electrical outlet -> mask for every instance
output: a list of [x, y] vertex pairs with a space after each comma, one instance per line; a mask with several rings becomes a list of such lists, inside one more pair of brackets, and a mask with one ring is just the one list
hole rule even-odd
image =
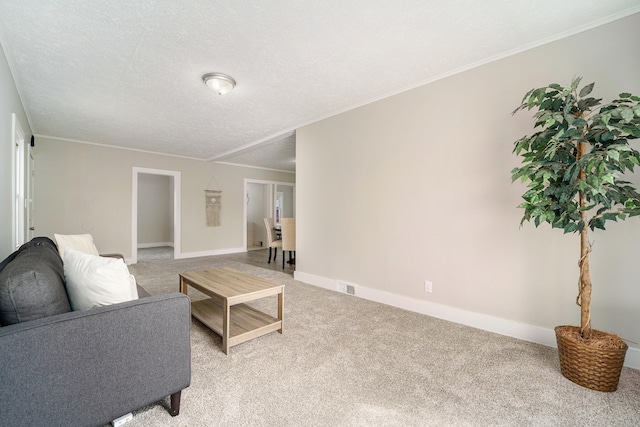
[[424, 283], [424, 288], [425, 292], [430, 293], [432, 293], [433, 289], [432, 290], [433, 284], [431, 281], [425, 280]]

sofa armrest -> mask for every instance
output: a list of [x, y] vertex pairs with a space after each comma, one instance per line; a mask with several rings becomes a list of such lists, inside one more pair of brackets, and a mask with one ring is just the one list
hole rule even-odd
[[190, 341], [190, 302], [188, 297], [178, 292], [150, 297], [84, 311], [76, 311], [0, 328], [0, 373], [2, 384], [0, 388], [0, 425], [20, 426], [25, 425], [99, 425], [179, 392], [190, 385], [191, 368]]

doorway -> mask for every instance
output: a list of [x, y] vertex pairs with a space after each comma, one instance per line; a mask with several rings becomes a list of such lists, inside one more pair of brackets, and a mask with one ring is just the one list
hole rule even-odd
[[26, 236], [25, 217], [26, 198], [25, 191], [25, 134], [21, 125], [15, 113], [12, 116], [12, 138], [13, 142], [12, 157], [12, 162], [13, 168], [12, 179], [13, 183], [12, 214], [13, 219], [12, 224], [12, 240], [13, 248], [16, 249], [25, 243]]
[[269, 185], [256, 182], [246, 182], [246, 229], [246, 250], [254, 250], [267, 247], [267, 237], [263, 219], [270, 216], [270, 198]]
[[34, 138], [32, 135], [31, 142], [28, 147], [27, 170], [27, 227], [28, 225], [27, 234], [27, 240], [31, 240], [35, 235], [35, 222], [34, 224], [35, 208], [34, 198], [35, 190], [35, 149]]
[[244, 247], [245, 251], [255, 250], [265, 248], [268, 246], [266, 230], [264, 223], [264, 217], [274, 218], [274, 225], [278, 226], [280, 217], [295, 217], [295, 184], [272, 181], [245, 179], [244, 192], [245, 196], [244, 217]]
[[173, 259], [178, 258], [181, 252], [180, 230], [181, 172], [155, 169], [151, 169], [134, 167], [132, 182], [132, 254], [131, 263], [138, 263], [138, 249], [153, 247], [160, 245], [173, 246]]

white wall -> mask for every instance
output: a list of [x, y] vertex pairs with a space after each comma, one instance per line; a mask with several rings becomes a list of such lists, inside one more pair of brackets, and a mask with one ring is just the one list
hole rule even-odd
[[3, 50], [0, 45], [0, 175], [0, 261], [14, 251], [12, 244], [12, 229], [13, 225], [12, 212], [13, 187], [12, 182], [12, 114], [15, 112], [25, 134], [25, 144], [29, 143], [31, 135], [31, 130], [12, 75]]
[[[297, 133], [297, 279], [331, 288], [337, 279], [359, 284], [358, 295], [549, 344], [554, 325], [579, 323], [579, 308], [574, 304], [577, 291], [579, 242], [577, 235], [563, 235], [561, 231], [529, 224], [519, 227], [522, 211], [516, 208], [526, 188], [520, 183], [511, 184], [509, 171], [520, 162], [512, 153], [513, 141], [532, 132], [532, 116], [526, 112], [511, 116], [526, 90], [554, 82], [566, 84], [576, 75], [584, 75], [584, 83], [596, 81], [595, 95], [609, 99], [626, 90], [640, 95], [638, 42], [640, 38], [640, 13], [629, 17], [432, 83], [299, 129]], [[631, 341], [640, 343], [640, 292], [635, 264], [640, 256], [640, 222], [636, 217], [593, 234], [592, 277], [594, 284], [593, 327], [614, 332]], [[640, 367], [638, 344], [630, 343], [632, 363]], [[433, 281], [433, 294], [424, 293], [424, 279]]]
[[138, 233], [137, 239], [138, 247], [144, 247], [163, 246], [167, 244], [173, 244], [173, 201], [172, 182], [173, 178], [165, 175], [156, 175], [140, 173], [138, 177], [138, 225], [137, 229]]
[[[227, 165], [182, 158], [73, 142], [40, 137], [37, 142], [36, 177], [36, 203], [41, 208], [36, 211], [36, 220], [38, 224], [38, 235], [51, 236], [55, 233], [66, 234], [91, 233], [100, 252], [120, 252], [127, 258], [131, 257], [132, 201], [132, 168], [137, 167], [181, 172], [181, 247], [183, 256], [196, 256], [237, 251], [243, 249], [243, 225], [244, 178], [265, 179], [289, 182], [295, 180], [296, 175]], [[221, 227], [206, 227], [204, 191], [212, 180], [213, 176], [222, 191]]]

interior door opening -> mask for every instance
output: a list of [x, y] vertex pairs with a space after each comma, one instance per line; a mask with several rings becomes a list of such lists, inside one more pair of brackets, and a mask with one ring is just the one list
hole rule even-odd
[[264, 225], [264, 218], [270, 216], [270, 193], [268, 184], [249, 182], [247, 184], [246, 199], [247, 233], [246, 244], [247, 250], [255, 250], [267, 247], [267, 240], [266, 229]]
[[27, 164], [27, 224], [28, 228], [27, 233], [27, 239], [30, 240], [35, 236], [35, 225], [34, 221], [35, 209], [34, 197], [35, 191], [35, 153], [34, 138], [32, 135], [31, 139], [31, 143], [29, 146]]
[[12, 243], [14, 248], [17, 248], [26, 242], [25, 211], [27, 207], [25, 189], [25, 134], [21, 125], [15, 113], [12, 116], [12, 128], [13, 150], [12, 158], [13, 170], [12, 178], [13, 184], [12, 215], [13, 219], [12, 224]]
[[180, 231], [180, 188], [181, 172], [139, 168], [133, 168], [132, 221], [132, 254], [131, 263], [138, 263], [138, 249], [162, 247], [168, 246], [173, 248], [173, 259], [178, 258], [181, 252]]
[[262, 249], [267, 247], [267, 241], [266, 228], [264, 222], [264, 218], [272, 218], [273, 225], [278, 227], [280, 218], [295, 216], [295, 183], [284, 183], [271, 181], [253, 180], [245, 179], [245, 206], [244, 210], [245, 226], [245, 251]]

